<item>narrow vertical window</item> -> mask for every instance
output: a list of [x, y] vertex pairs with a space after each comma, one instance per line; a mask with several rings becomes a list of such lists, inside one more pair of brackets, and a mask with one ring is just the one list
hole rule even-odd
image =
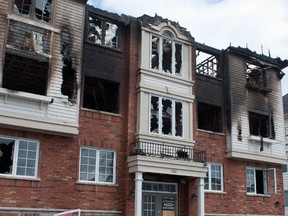
[[151, 68], [154, 69], [159, 69], [159, 41], [160, 41], [159, 37], [153, 35], [152, 37], [152, 41], [151, 56]]
[[162, 99], [162, 130], [163, 134], [170, 135], [172, 134], [172, 104], [171, 100], [167, 99]]
[[172, 41], [169, 39], [164, 38], [162, 41], [163, 41], [162, 46], [162, 70], [167, 73], [172, 73]]
[[205, 190], [214, 191], [223, 191], [223, 176], [222, 165], [220, 164], [216, 164], [210, 163], [212, 164], [208, 164], [208, 170], [206, 178], [204, 180], [205, 184], [204, 188]]
[[151, 98], [151, 102], [150, 107], [151, 105], [150, 116], [150, 132], [154, 133], [158, 133], [159, 132], [158, 127], [159, 129], [159, 98], [157, 97], [152, 96]]
[[182, 137], [183, 133], [182, 129], [183, 127], [182, 118], [183, 118], [182, 114], [183, 116], [182, 107], [182, 103], [178, 102], [176, 102], [175, 105], [176, 112], [175, 117], [175, 124], [176, 122], [175, 126], [176, 136], [178, 136]]
[[175, 75], [181, 76], [179, 75], [181, 75], [182, 65], [182, 46], [181, 44], [177, 44], [176, 42], [175, 47]]

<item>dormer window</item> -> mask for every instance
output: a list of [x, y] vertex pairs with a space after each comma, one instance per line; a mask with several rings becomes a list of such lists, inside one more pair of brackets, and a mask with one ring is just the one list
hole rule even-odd
[[152, 34], [151, 45], [151, 68], [153, 69], [162, 71], [171, 74], [179, 76], [181, 76], [182, 64], [182, 45], [176, 42], [175, 41], [173, 36], [171, 32], [167, 31], [164, 31], [162, 35], [163, 36], [153, 35]]
[[42, 21], [47, 22], [49, 22], [51, 19], [52, 5], [52, 0], [14, 0], [13, 10], [14, 14], [25, 16], [25, 17]]

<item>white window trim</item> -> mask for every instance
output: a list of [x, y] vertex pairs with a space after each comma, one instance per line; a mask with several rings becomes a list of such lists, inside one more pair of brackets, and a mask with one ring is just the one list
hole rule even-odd
[[[159, 96], [158, 95], [150, 94], [149, 101], [149, 128], [148, 130], [150, 134], [155, 134], [163, 136], [173, 137], [178, 138], [183, 138], [184, 136], [184, 114], [184, 102], [179, 100], [175, 100], [171, 98], [167, 97]], [[171, 129], [172, 135], [163, 134], [161, 129], [162, 123], [162, 99], [167, 99], [172, 101], [172, 118], [171, 116], [172, 122], [172, 127]], [[153, 97], [157, 97], [159, 101], [158, 107], [159, 111], [158, 126], [158, 133], [153, 132], [149, 131], [151, 130], [151, 98]], [[175, 133], [176, 135], [175, 124], [176, 126], [175, 117], [176, 113], [175, 102], [178, 102], [182, 104], [182, 136], [176, 136]]]
[[[0, 174], [1, 177], [13, 178], [22, 179], [38, 179], [38, 168], [39, 160], [40, 142], [37, 140], [36, 140], [24, 138], [6, 137], [2, 136], [0, 137], [4, 139], [12, 140], [14, 141], [13, 160], [12, 169], [12, 173], [10, 174]], [[19, 145], [19, 141], [35, 142], [37, 143], [37, 147], [35, 161], [35, 171], [34, 176], [17, 175], [16, 173], [17, 169], [18, 155]]]
[[[224, 191], [224, 186], [223, 171], [223, 164], [219, 163], [209, 163], [207, 164], [208, 168], [208, 184], [209, 182], [208, 187], [209, 187], [208, 189], [204, 189], [205, 192], [211, 192], [215, 193], [213, 192], [218, 193], [216, 192], [223, 193]], [[219, 165], [221, 169], [221, 190], [213, 190], [211, 184], [211, 165]]]
[[[264, 188], [264, 192], [263, 194], [259, 193], [257, 193], [256, 188], [257, 187], [256, 184], [257, 184], [256, 179], [256, 170], [262, 170], [263, 172], [273, 170], [274, 178], [274, 192], [273, 194], [277, 194], [277, 182], [276, 169], [274, 168], [259, 168], [251, 167], [247, 167], [246, 170], [246, 191], [247, 195], [270, 195], [271, 193], [268, 192], [266, 180], [265, 175], [263, 181]], [[248, 169], [253, 170], [254, 176], [254, 184], [255, 188], [254, 192], [247, 192], [247, 171]]]
[[[80, 147], [79, 168], [79, 173], [78, 182], [81, 183], [93, 184], [110, 185], [115, 185], [116, 183], [116, 166], [117, 154], [115, 150], [107, 149], [96, 148], [90, 147], [86, 147], [82, 146], [84, 147]], [[81, 151], [82, 149], [86, 149], [91, 150], [91, 149], [96, 150], [96, 168], [95, 177], [95, 181], [82, 180], [80, 179], [81, 171]], [[102, 151], [113, 152], [114, 156], [113, 161], [113, 178], [112, 182], [99, 182], [99, 152]]]
[[[150, 34], [150, 43], [149, 62], [149, 68], [152, 70], [159, 71], [166, 74], [163, 70], [162, 60], [163, 60], [162, 56], [163, 46], [163, 38], [168, 39], [172, 41], [172, 50], [171, 67], [172, 73], [169, 75], [173, 75], [179, 77], [183, 77], [183, 44], [179, 42], [175, 41], [175, 39], [173, 38], [169, 38], [162, 35], [154, 34], [152, 34], [154, 33]], [[153, 36], [159, 38], [159, 42], [158, 53], [159, 53], [158, 60], [159, 69], [152, 68], [151, 61], [152, 61], [152, 57], [151, 52], [153, 48], [152, 47], [152, 42]], [[175, 73], [175, 67], [176, 61], [175, 54], [176, 48], [175, 44], [178, 44], [182, 46], [181, 53], [181, 69], [179, 75]], [[167, 74], [169, 74], [168, 72]]]

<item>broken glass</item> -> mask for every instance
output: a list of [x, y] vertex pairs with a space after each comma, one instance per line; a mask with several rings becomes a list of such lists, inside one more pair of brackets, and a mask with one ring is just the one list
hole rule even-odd
[[168, 135], [172, 135], [172, 101], [168, 99], [162, 99], [162, 133]]
[[175, 75], [179, 75], [179, 76], [181, 75], [182, 63], [182, 46], [181, 44], [177, 44], [176, 42], [175, 47]]
[[153, 35], [152, 37], [152, 41], [151, 58], [151, 68], [154, 69], [159, 69], [159, 37]]
[[162, 70], [166, 72], [171, 74], [172, 72], [171, 65], [172, 67], [172, 41], [169, 39], [165, 39], [164, 37], [162, 45]]
[[159, 115], [159, 98], [157, 97], [152, 96], [151, 99], [151, 106], [150, 123], [150, 132], [154, 133], [158, 133], [159, 131], [158, 129], [159, 125], [158, 121]]
[[97, 18], [91, 17], [90, 15], [89, 20], [88, 36], [88, 40], [96, 44], [101, 44], [102, 42], [102, 21]]
[[14, 141], [5, 139], [0, 139], [0, 173], [3, 174], [12, 174], [13, 156], [14, 145]]
[[252, 86], [265, 87], [265, 70], [260, 66], [248, 63], [246, 64], [247, 68], [246, 72], [247, 76], [247, 83], [251, 85]]
[[106, 21], [105, 30], [105, 40], [104, 45], [110, 47], [114, 48], [118, 48], [118, 37], [119, 39], [118, 32], [118, 26], [114, 24], [107, 22]]
[[180, 102], [175, 102], [175, 110], [176, 108], [175, 115], [175, 136], [179, 136], [182, 137], [182, 130], [183, 132], [182, 128], [183, 126], [182, 117], [182, 103]]
[[52, 0], [36, 0], [35, 7], [35, 16], [38, 20], [42, 20], [46, 22], [49, 22], [51, 18], [50, 17], [52, 9]]
[[31, 0], [15, 0], [14, 3], [14, 13], [18, 14], [19, 13], [25, 15], [29, 15], [30, 13], [31, 4]]

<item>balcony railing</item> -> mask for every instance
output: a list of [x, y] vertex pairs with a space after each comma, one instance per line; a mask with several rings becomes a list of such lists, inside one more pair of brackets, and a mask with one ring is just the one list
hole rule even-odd
[[204, 150], [198, 150], [189, 146], [177, 146], [173, 144], [163, 143], [156, 143], [140, 141], [136, 141], [130, 145], [130, 156], [139, 155], [156, 157], [163, 158], [179, 159], [184, 160], [192, 160], [198, 162], [206, 162], [206, 151]]

